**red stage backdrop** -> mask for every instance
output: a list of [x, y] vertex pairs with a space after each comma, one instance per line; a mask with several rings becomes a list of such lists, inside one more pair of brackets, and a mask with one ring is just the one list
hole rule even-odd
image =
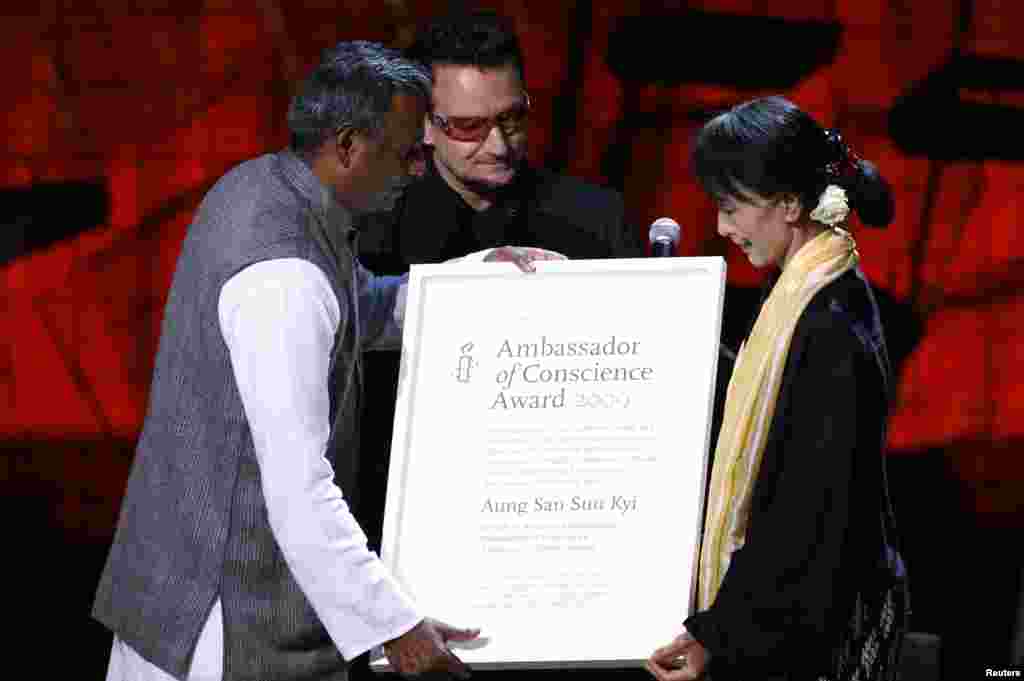
[[[1017, 351], [1024, 343], [1024, 240], [1017, 238], [1024, 209], [1024, 40], [1024, 3], [995, 0], [708, 0], [697, 2], [510, 1], [489, 3], [514, 17], [526, 50], [528, 87], [536, 107], [531, 153], [534, 160], [622, 189], [638, 231], [665, 214], [684, 226], [680, 255], [722, 254], [728, 258], [730, 285], [756, 287], [760, 276], [715, 233], [713, 207], [699, 192], [687, 168], [689, 138], [711, 112], [759, 94], [783, 93], [842, 131], [863, 156], [876, 161], [897, 191], [897, 220], [887, 231], [859, 230], [865, 270], [885, 300], [890, 336], [900, 358], [898, 396], [889, 442], [892, 458], [933, 457], [957, 482], [942, 503], [963, 510], [985, 527], [1020, 528], [1024, 523], [1024, 371]], [[75, 539], [109, 539], [145, 402], [162, 307], [184, 230], [205, 189], [230, 165], [287, 143], [284, 116], [293, 82], [317, 62], [320, 50], [343, 39], [368, 38], [402, 46], [416, 23], [442, 7], [442, 1], [127, 0], [44, 0], [9, 9], [0, 24], [0, 62], [6, 66], [2, 126], [0, 273], [0, 428], [8, 499], [46, 498], [40, 509]]]

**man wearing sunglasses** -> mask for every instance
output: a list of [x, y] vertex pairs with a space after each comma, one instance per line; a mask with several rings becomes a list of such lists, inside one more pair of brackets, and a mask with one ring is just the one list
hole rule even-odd
[[[434, 81], [431, 104], [425, 123], [426, 165], [424, 175], [409, 186], [392, 211], [365, 216], [360, 222], [361, 258], [372, 271], [391, 274], [405, 273], [411, 264], [441, 262], [457, 256], [505, 244], [541, 247], [576, 259], [639, 256], [644, 252], [637, 232], [625, 226], [623, 201], [618, 193], [527, 164], [527, 131], [531, 115], [531, 98], [525, 87], [523, 58], [517, 38], [505, 19], [487, 11], [443, 17], [423, 30], [408, 55], [430, 66]], [[364, 420], [360, 486], [363, 526], [374, 543], [380, 540], [385, 492], [380, 482], [386, 479], [398, 366], [397, 352], [367, 356], [366, 413], [373, 416]]]
[[450, 15], [432, 23], [422, 32], [407, 55], [431, 66], [434, 82], [431, 105], [425, 124], [426, 166], [423, 178], [410, 186], [393, 211], [367, 216], [360, 222], [362, 259], [374, 272], [403, 273], [410, 264], [437, 262], [503, 244], [537, 246], [576, 258], [601, 258], [643, 255], [640, 233], [625, 226], [622, 197], [615, 192], [529, 165], [525, 159], [532, 101], [525, 87], [523, 57], [517, 37], [506, 19], [488, 10]]

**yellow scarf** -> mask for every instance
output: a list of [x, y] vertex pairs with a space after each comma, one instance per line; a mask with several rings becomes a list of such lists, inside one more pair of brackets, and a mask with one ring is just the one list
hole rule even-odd
[[727, 391], [724, 415], [716, 450], [705, 516], [705, 527], [700, 559], [698, 605], [701, 610], [709, 608], [714, 600], [730, 562], [732, 553], [744, 545], [753, 489], [759, 470], [794, 329], [804, 309], [819, 290], [856, 265], [859, 258], [853, 238], [846, 231], [837, 228], [821, 233], [802, 246], [786, 265], [759, 313], [751, 334], [739, 351]]

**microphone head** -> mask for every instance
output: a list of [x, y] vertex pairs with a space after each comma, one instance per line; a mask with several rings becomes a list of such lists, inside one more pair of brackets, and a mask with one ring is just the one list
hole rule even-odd
[[680, 226], [675, 220], [665, 217], [661, 217], [654, 221], [651, 226], [649, 232], [649, 243], [652, 244], [659, 242], [664, 243], [671, 243], [673, 248], [677, 247], [680, 240]]

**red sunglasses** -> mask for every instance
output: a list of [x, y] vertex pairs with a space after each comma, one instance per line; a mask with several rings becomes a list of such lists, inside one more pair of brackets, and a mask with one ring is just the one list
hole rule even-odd
[[504, 134], [509, 136], [517, 134], [523, 131], [530, 109], [530, 101], [528, 93], [524, 92], [524, 98], [522, 102], [514, 107], [490, 117], [466, 116], [446, 116], [433, 112], [429, 114], [430, 119], [445, 135], [454, 140], [468, 142], [481, 142], [485, 140], [495, 126], [499, 127]]

